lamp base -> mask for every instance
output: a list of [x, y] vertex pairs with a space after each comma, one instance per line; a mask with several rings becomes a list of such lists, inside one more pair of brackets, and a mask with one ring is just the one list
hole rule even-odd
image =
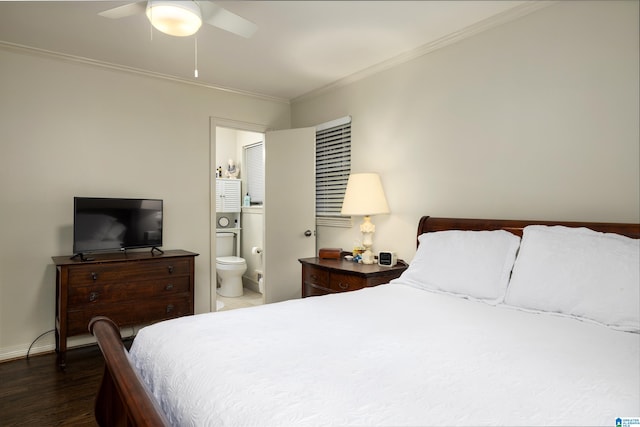
[[365, 264], [374, 264], [375, 260], [374, 253], [368, 248], [366, 248], [365, 252], [361, 254], [362, 258], [362, 263]]
[[364, 217], [363, 223], [359, 226], [363, 236], [363, 241], [362, 243], [366, 251], [362, 255], [362, 264], [374, 264], [374, 255], [371, 249], [373, 242], [373, 235], [375, 231], [375, 225], [372, 224], [369, 215]]

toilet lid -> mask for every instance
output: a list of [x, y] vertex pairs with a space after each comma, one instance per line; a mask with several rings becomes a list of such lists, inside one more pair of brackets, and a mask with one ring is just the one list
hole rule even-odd
[[220, 264], [233, 265], [243, 264], [246, 262], [243, 258], [235, 256], [228, 256], [224, 257], [220, 257], [216, 258], [216, 263]]

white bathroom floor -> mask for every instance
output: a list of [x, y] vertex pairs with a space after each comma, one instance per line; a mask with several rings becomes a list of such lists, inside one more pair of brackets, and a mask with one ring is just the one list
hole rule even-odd
[[259, 293], [246, 288], [244, 288], [244, 292], [242, 296], [238, 297], [224, 297], [217, 294], [217, 301], [224, 302], [224, 307], [216, 311], [223, 311], [254, 306], [261, 305], [263, 304], [263, 295]]

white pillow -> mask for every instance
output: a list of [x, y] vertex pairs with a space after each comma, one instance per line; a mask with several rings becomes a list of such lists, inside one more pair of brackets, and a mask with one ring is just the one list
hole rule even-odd
[[421, 234], [418, 239], [420, 243], [416, 255], [405, 272], [392, 282], [407, 284], [418, 288], [462, 295], [497, 303], [503, 300], [511, 271], [520, 240], [518, 236], [503, 230], [487, 231], [472, 231], [449, 230]]
[[611, 233], [603, 233], [584, 228], [570, 228], [562, 226], [545, 226], [535, 225], [524, 228], [522, 242], [504, 303], [524, 308], [547, 311], [594, 320], [617, 329], [638, 332], [640, 328], [640, 240]]

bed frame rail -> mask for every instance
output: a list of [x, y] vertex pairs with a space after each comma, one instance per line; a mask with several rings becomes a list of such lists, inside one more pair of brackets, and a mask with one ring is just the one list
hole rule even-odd
[[105, 361], [105, 369], [96, 400], [95, 411], [95, 418], [99, 425], [104, 427], [119, 426], [162, 427], [170, 425], [156, 401], [130, 363], [126, 350], [122, 342], [119, 329], [113, 321], [106, 317], [94, 317], [89, 324], [89, 331], [95, 336]]

